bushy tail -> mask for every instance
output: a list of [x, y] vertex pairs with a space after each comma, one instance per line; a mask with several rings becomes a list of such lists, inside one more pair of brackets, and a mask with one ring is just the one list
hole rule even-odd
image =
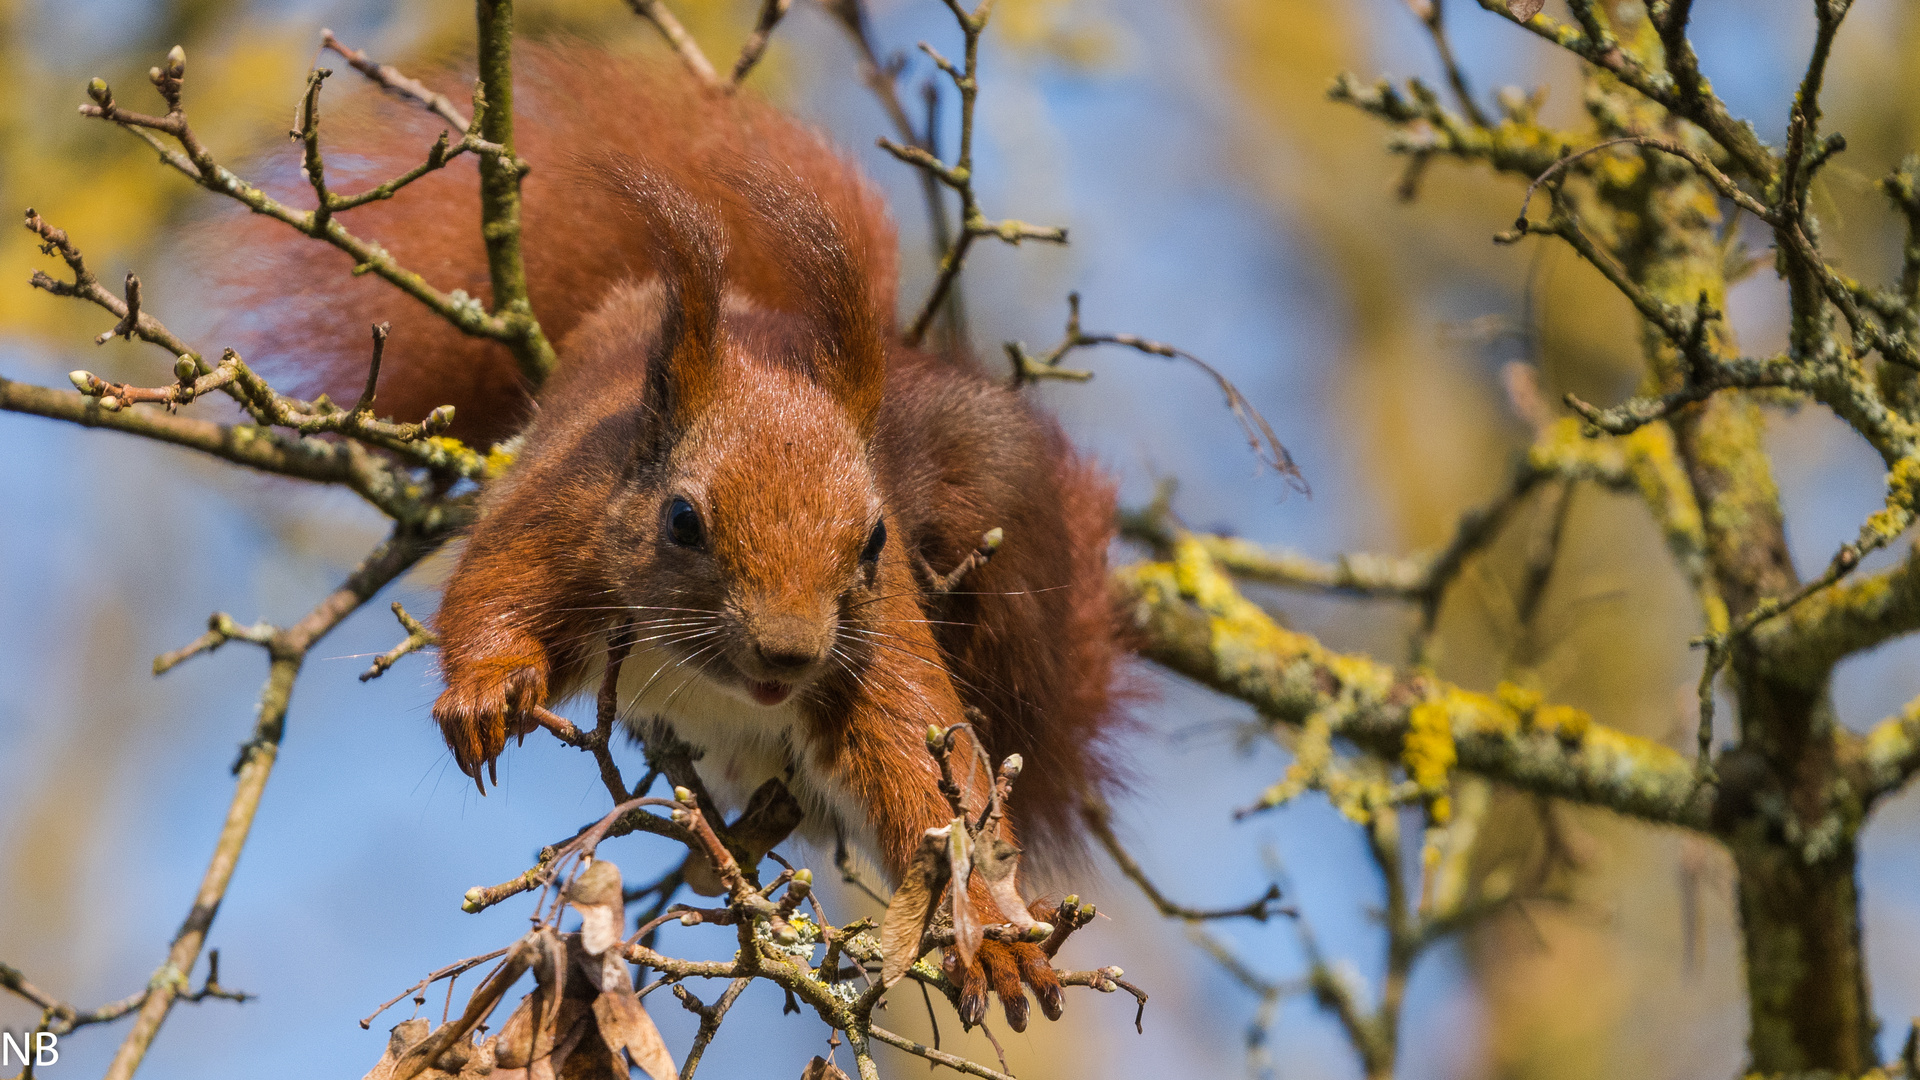
[[[516, 79], [516, 152], [534, 166], [523, 182], [523, 244], [534, 309], [565, 363], [567, 335], [616, 283], [652, 276], [655, 263], [647, 229], [609, 176], [638, 165], [718, 209], [730, 235], [744, 238], [755, 231], [754, 210], [728, 185], [743, 160], [773, 160], [827, 203], [863, 262], [875, 312], [892, 319], [896, 271], [895, 234], [881, 198], [822, 136], [751, 96], [713, 92], [666, 64], [607, 55], [588, 44], [524, 45]], [[229, 312], [222, 339], [300, 393], [353, 401], [364, 383], [370, 323], [391, 323], [376, 409], [401, 420], [417, 420], [442, 403], [456, 406], [454, 435], [483, 445], [509, 436], [529, 418], [533, 399], [505, 346], [464, 335], [381, 279], [352, 275], [350, 257], [266, 218], [215, 223], [198, 245]], [[465, 155], [386, 200], [347, 212], [339, 220], [444, 291], [461, 290], [487, 304], [490, 292], [480, 224], [476, 162]], [[321, 131], [332, 188], [345, 194], [390, 179], [421, 162], [441, 126], [423, 110], [365, 89], [323, 111]], [[728, 287], [767, 308], [805, 311], [787, 266], [760, 244], [735, 242], [727, 264]], [[290, 150], [285, 168], [267, 186], [294, 205], [312, 205]]]

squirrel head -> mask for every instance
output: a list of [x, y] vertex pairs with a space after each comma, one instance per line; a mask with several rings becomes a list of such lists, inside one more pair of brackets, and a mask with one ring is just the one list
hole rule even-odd
[[818, 683], [837, 664], [851, 664], [870, 649], [867, 635], [847, 633], [863, 602], [880, 595], [881, 564], [900, 556], [889, 542], [885, 497], [870, 456], [886, 372], [885, 342], [863, 273], [826, 206], [778, 174], [762, 170], [730, 178], [765, 228], [751, 238], [754, 258], [776, 257], [806, 287], [807, 311], [777, 312], [754, 308], [726, 291], [727, 244], [714, 213], [675, 186], [640, 173], [622, 178], [653, 232], [658, 262], [657, 316], [629, 481], [610, 515], [603, 561], [621, 598], [634, 609], [635, 641], [676, 655], [679, 666], [736, 696], [771, 708]]

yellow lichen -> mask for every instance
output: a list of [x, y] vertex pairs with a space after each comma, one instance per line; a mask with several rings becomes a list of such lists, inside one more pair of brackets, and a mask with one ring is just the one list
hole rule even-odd
[[1455, 687], [1443, 685], [1440, 689], [1450, 715], [1456, 724], [1463, 725], [1471, 730], [1506, 735], [1518, 732], [1521, 727], [1521, 716], [1514, 709], [1492, 696]]
[[496, 444], [487, 451], [485, 458], [488, 477], [497, 477], [504, 474], [511, 466], [515, 459], [515, 454], [503, 444]]
[[1877, 767], [1908, 760], [1914, 753], [1916, 742], [1920, 740], [1920, 698], [1906, 704], [1900, 715], [1881, 722], [1868, 733], [1865, 740], [1865, 757]]
[[1538, 692], [1520, 686], [1509, 681], [1502, 681], [1497, 685], [1495, 693], [1496, 699], [1504, 706], [1518, 715], [1523, 726], [1531, 721], [1532, 716], [1542, 703], [1542, 696]]
[[1212, 625], [1216, 654], [1234, 661], [1228, 666], [1245, 666], [1250, 663], [1283, 664], [1297, 657], [1318, 663], [1326, 660], [1326, 650], [1312, 637], [1292, 632], [1280, 626], [1263, 610], [1240, 594], [1231, 577], [1219, 569], [1202, 544], [1188, 536], [1177, 541], [1173, 569], [1178, 591], [1213, 616]]
[[1536, 471], [1585, 476], [1608, 483], [1614, 482], [1624, 475], [1626, 467], [1625, 457], [1618, 443], [1612, 440], [1591, 439], [1584, 436], [1582, 422], [1572, 417], [1565, 417], [1552, 424], [1528, 450], [1528, 465]]
[[1329, 719], [1323, 712], [1316, 712], [1308, 718], [1293, 746], [1293, 759], [1282, 778], [1263, 793], [1257, 804], [1260, 808], [1272, 808], [1285, 804], [1316, 785], [1332, 761], [1331, 726]]
[[1430, 813], [1435, 823], [1444, 824], [1451, 812], [1446, 793], [1452, 770], [1458, 759], [1450, 712], [1445, 700], [1430, 700], [1415, 705], [1409, 710], [1408, 727], [1402, 750], [1402, 761], [1408, 776], [1429, 798]]
[[1343, 689], [1351, 694], [1370, 699], [1377, 699], [1385, 696], [1393, 683], [1393, 671], [1365, 657], [1342, 654], [1331, 654], [1325, 657], [1326, 667]]
[[1877, 547], [1897, 539], [1914, 520], [1917, 507], [1916, 500], [1920, 498], [1920, 458], [1904, 457], [1897, 461], [1886, 476], [1887, 491], [1885, 508], [1869, 516], [1861, 532], [1861, 543]]
[[1537, 710], [1534, 716], [1534, 724], [1541, 729], [1555, 734], [1564, 740], [1577, 743], [1584, 739], [1592, 725], [1592, 717], [1584, 710], [1564, 705], [1546, 705]]

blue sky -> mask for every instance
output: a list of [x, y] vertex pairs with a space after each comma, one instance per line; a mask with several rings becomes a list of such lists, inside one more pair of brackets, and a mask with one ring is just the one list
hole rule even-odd
[[[237, 643], [152, 681], [149, 659], [196, 636], [210, 610], [285, 622], [305, 611], [379, 535], [378, 517], [345, 494], [244, 476], [165, 447], [10, 415], [0, 425], [0, 852], [0, 876], [55, 866], [60, 880], [0, 882], [15, 895], [46, 889], [66, 899], [0, 914], [0, 960], [30, 959], [28, 977], [82, 1005], [122, 996], [146, 981], [191, 898], [232, 790], [228, 768], [266, 668], [257, 651]], [[980, 342], [1055, 340], [1070, 288], [1085, 294], [1086, 324], [1176, 342], [1220, 366], [1264, 410], [1315, 486], [1308, 500], [1256, 469], [1210, 386], [1195, 373], [1121, 351], [1084, 357], [1101, 375], [1089, 386], [1044, 389], [1074, 434], [1120, 474], [1127, 499], [1142, 500], [1158, 475], [1179, 477], [1183, 509], [1197, 522], [1324, 554], [1356, 541], [1375, 517], [1323, 380], [1350, 331], [1295, 222], [1261, 197], [1226, 150], [1242, 120], [1205, 68], [1207, 40], [1177, 5], [1115, 0], [1101, 10], [1165, 63], [1134, 54], [1093, 71], [989, 53], [980, 166], [989, 213], [1071, 226], [1071, 249], [982, 247], [967, 277]], [[179, 1007], [142, 1072], [148, 1077], [360, 1076], [407, 1005], [362, 1032], [354, 1021], [433, 967], [504, 944], [524, 928], [524, 904], [463, 916], [461, 893], [517, 874], [540, 847], [603, 811], [606, 797], [580, 755], [537, 738], [502, 762], [500, 791], [482, 800], [452, 766], [426, 713], [437, 688], [429, 664], [416, 656], [370, 685], [355, 676], [400, 637], [385, 603], [431, 611], [435, 563], [372, 602], [317, 649], [296, 692], [280, 762], [213, 935], [226, 984], [263, 992], [258, 1002]], [[1277, 861], [1328, 951], [1377, 981], [1381, 945], [1366, 912], [1378, 893], [1355, 831], [1316, 798], [1238, 825], [1231, 820], [1286, 764], [1270, 742], [1236, 753], [1229, 728], [1243, 709], [1162, 678], [1121, 820], [1151, 874], [1196, 903], [1236, 903], [1263, 890]], [[1153, 994], [1142, 1037], [1132, 1034], [1129, 999], [1074, 993], [1064, 1022], [1002, 1039], [1033, 1075], [1240, 1076], [1253, 1003], [1110, 873], [1079, 889], [1113, 915], [1076, 938], [1062, 962], [1088, 967], [1117, 962]], [[1805, 415], [1782, 424], [1782, 476], [1800, 565], [1818, 565], [1881, 497], [1873, 458], [1835, 426]], [[1881, 1005], [1894, 1041], [1920, 1003], [1908, 897], [1920, 894], [1910, 796], [1867, 832], [1864, 875]], [[1800, 38], [1763, 29], [1750, 4], [1704, 4], [1706, 64], [1720, 90], [1769, 137], [1784, 124], [1782, 85], [1804, 49]], [[1408, 1080], [1468, 1072], [1475, 1058], [1476, 1002], [1458, 955], [1443, 946], [1419, 968], [1407, 1009]], [[780, 1018], [778, 993], [757, 987], [712, 1047], [702, 1076], [795, 1076], [826, 1036], [812, 1016]], [[1336, 1030], [1307, 1000], [1287, 1004], [1274, 1034], [1289, 1078], [1357, 1075]], [[1836, 690], [1847, 717], [1884, 716], [1914, 693], [1910, 643], [1851, 661]], [[798, 74], [802, 110], [857, 148], [883, 129], [880, 114], [839, 71]], [[1459, 44], [1486, 84], [1527, 81], [1509, 32], [1461, 6]], [[54, 386], [90, 344], [0, 341], [0, 373]], [[1426, 72], [1425, 47], [1398, 3], [1367, 0], [1383, 26], [1380, 68]], [[1300, 957], [1290, 926], [1222, 926], [1274, 978], [1298, 974]], [[884, 4], [880, 36], [899, 44], [951, 35], [937, 2]], [[890, 158], [863, 149], [866, 166], [896, 193], [909, 264], [919, 247], [917, 191]], [[98, 1072], [123, 1030], [74, 1035], [53, 1077]], [[282, 3], [262, 6], [314, 25], [372, 25], [376, 5]], [[653, 876], [669, 852], [648, 839], [606, 850], [633, 881]], [[46, 4], [34, 16], [58, 49], [100, 48]], [[1719, 1018], [1707, 1065], [1736, 1067], [1740, 1018]], [[649, 1000], [676, 1051], [688, 1044], [693, 1019], [664, 997]], [[684, 931], [666, 942], [693, 955], [730, 949], [724, 932]], [[75, 785], [56, 820], [28, 816], [54, 780]], [[832, 28], [805, 14], [782, 30], [810, 52]], [[131, 15], [138, 5], [76, 4], [90, 23]], [[31, 1021], [15, 1003], [0, 1000], [0, 1027]], [[830, 912], [843, 919], [858, 905], [829, 888]], [[895, 1012], [918, 1012], [917, 995], [895, 995]], [[1341, 616], [1313, 607], [1308, 624]]]

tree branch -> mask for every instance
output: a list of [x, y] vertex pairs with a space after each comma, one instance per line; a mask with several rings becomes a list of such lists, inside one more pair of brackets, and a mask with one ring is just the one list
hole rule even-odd
[[1119, 584], [1146, 657], [1219, 691], [1254, 705], [1269, 719], [1299, 726], [1311, 715], [1325, 716], [1333, 733], [1395, 761], [1405, 752], [1414, 709], [1440, 710], [1425, 716], [1445, 719], [1442, 732], [1462, 768], [1517, 787], [1652, 821], [1703, 830], [1709, 828], [1711, 792], [1699, 784], [1690, 761], [1669, 748], [1595, 724], [1587, 713], [1567, 707], [1544, 707], [1524, 716], [1509, 704], [1447, 684], [1428, 675], [1402, 673], [1365, 658], [1331, 653], [1312, 638], [1285, 629], [1237, 592], [1231, 580], [1196, 542], [1181, 538], [1173, 562], [1147, 564], [1120, 571]]
[[343, 584], [298, 622], [274, 633], [265, 646], [270, 658], [270, 674], [260, 698], [253, 735], [243, 746], [235, 769], [237, 782], [221, 833], [191, 909], [173, 940], [166, 961], [154, 975], [133, 1026], [107, 1070], [106, 1080], [130, 1080], [177, 998], [190, 988], [186, 975], [194, 966], [249, 834], [267, 780], [276, 761], [293, 686], [309, 649], [349, 614], [438, 545], [441, 537], [398, 530], [373, 550]]

